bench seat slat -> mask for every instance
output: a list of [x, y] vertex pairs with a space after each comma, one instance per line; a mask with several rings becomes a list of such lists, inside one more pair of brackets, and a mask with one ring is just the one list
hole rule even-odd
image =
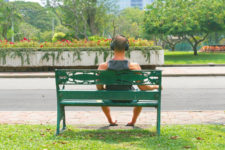
[[112, 99], [113, 97], [113, 100], [158, 100], [159, 98], [159, 92], [157, 91], [111, 91], [101, 90], [83, 91], [76, 91], [61, 90], [60, 89], [59, 94], [60, 99]]
[[127, 107], [132, 106], [141, 106], [143, 107], [156, 106], [158, 105], [158, 101], [156, 100], [139, 100], [138, 102], [124, 103], [111, 103], [113, 102], [109, 103], [104, 103], [103, 101], [99, 100], [79, 100], [69, 99], [65, 99], [67, 100], [63, 100], [59, 103], [66, 106], [129, 106]]

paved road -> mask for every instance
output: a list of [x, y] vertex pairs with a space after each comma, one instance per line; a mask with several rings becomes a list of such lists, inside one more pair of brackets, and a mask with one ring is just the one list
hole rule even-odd
[[[165, 111], [192, 110], [200, 111], [203, 110], [225, 110], [225, 77], [163, 77], [163, 85], [164, 89], [162, 93], [162, 110]], [[49, 111], [56, 110], [56, 99], [54, 79], [50, 78], [46, 78], [40, 79], [41, 78], [27, 79], [14, 79], [0, 78], [0, 111], [26, 111], [24, 110], [37, 111], [47, 110]], [[69, 110], [100, 110], [100, 107], [70, 107]], [[113, 110], [130, 110], [133, 108], [121, 108], [117, 107]], [[87, 86], [84, 88], [92, 89], [96, 88], [93, 86]], [[143, 110], [154, 110], [151, 108], [146, 108]], [[80, 86], [76, 88], [83, 88]]]

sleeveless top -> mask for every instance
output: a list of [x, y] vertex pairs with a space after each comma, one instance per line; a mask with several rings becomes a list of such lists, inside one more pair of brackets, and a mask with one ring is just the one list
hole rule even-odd
[[[129, 70], [129, 64], [128, 60], [109, 60], [108, 63], [108, 70]], [[109, 90], [134, 90], [134, 87], [131, 85], [106, 85], [106, 89]]]

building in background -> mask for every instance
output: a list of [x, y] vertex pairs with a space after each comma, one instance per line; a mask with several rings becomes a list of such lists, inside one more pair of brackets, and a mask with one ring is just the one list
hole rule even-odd
[[117, 1], [120, 10], [130, 7], [136, 7], [140, 9], [144, 9], [147, 4], [151, 4], [154, 0], [118, 0], [118, 3]]

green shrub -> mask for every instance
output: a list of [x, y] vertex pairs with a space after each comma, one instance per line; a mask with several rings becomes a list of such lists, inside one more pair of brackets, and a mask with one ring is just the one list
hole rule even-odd
[[53, 42], [55, 42], [59, 40], [59, 41], [64, 39], [66, 35], [66, 34], [62, 32], [57, 32], [59, 33], [55, 33], [52, 39]]
[[103, 37], [101, 37], [97, 35], [93, 36], [88, 37], [88, 40], [92, 41], [96, 41], [106, 39]]
[[220, 40], [219, 44], [224, 45], [225, 45], [225, 38], [224, 38]]
[[44, 42], [44, 41], [51, 42], [52, 40], [52, 31], [46, 31], [42, 33], [41, 33], [40, 37], [41, 35], [41, 41]]

